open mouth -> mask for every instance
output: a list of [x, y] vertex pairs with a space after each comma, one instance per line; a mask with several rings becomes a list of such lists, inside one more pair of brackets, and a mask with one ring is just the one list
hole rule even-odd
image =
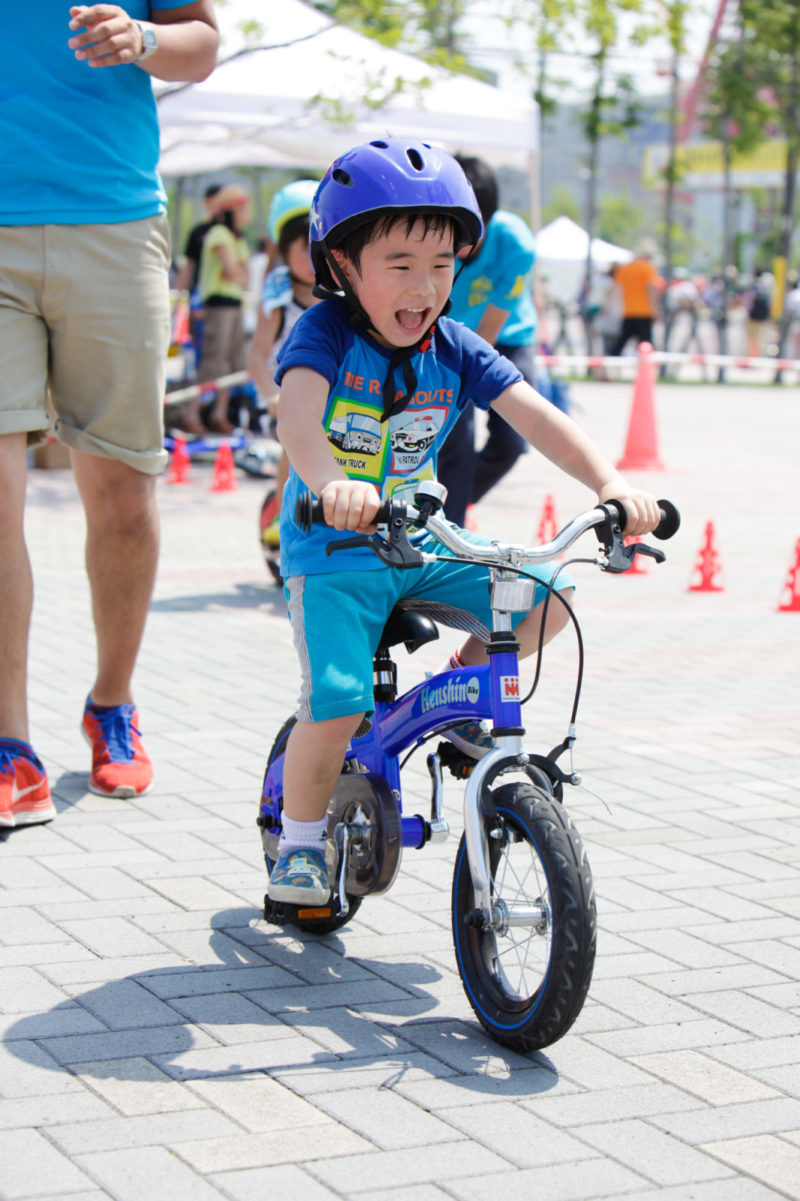
[[397, 322], [404, 331], [410, 334], [418, 334], [423, 332], [428, 318], [429, 310], [427, 307], [419, 309], [404, 309], [398, 310], [395, 314], [395, 318]]

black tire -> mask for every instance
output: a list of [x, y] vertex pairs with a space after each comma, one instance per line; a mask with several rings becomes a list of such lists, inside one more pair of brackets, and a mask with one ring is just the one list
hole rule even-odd
[[259, 538], [262, 553], [266, 567], [275, 583], [282, 587], [283, 582], [280, 572], [280, 549], [268, 546], [264, 540], [265, 534], [278, 512], [278, 496], [277, 491], [273, 486], [267, 492], [262, 503], [259, 516]]
[[[468, 999], [480, 1023], [493, 1038], [505, 1046], [525, 1052], [547, 1047], [563, 1036], [579, 1015], [590, 986], [596, 947], [596, 908], [591, 872], [579, 834], [563, 808], [535, 785], [519, 782], [492, 789], [485, 823], [488, 839], [493, 904], [541, 906], [543, 917], [540, 925], [510, 926], [505, 933], [475, 924], [475, 900], [464, 836], [460, 842], [454, 871], [452, 901], [453, 934], [458, 967]], [[488, 837], [499, 830], [500, 837]]]
[[[354, 915], [361, 903], [361, 898], [348, 893], [349, 911], [347, 915], [327, 918], [297, 920], [293, 923], [303, 930], [319, 934], [331, 933], [346, 924]], [[278, 732], [268, 757], [265, 773], [265, 779], [274, 760], [284, 753], [287, 739], [297, 719], [293, 716], [286, 721]], [[270, 841], [269, 832], [262, 829], [262, 834], [267, 872], [271, 875], [276, 860], [267, 848]]]

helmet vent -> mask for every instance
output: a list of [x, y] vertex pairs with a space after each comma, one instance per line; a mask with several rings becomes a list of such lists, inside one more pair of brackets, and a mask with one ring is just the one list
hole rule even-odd
[[352, 187], [354, 181], [348, 172], [340, 168], [336, 168], [332, 173], [332, 177], [335, 182], [347, 187]]
[[370, 143], [373, 147], [381, 149], [388, 149], [389, 147], [388, 142], [377, 140]]
[[415, 170], [420, 171], [424, 169], [424, 163], [422, 157], [416, 149], [410, 146], [406, 151], [407, 158]]

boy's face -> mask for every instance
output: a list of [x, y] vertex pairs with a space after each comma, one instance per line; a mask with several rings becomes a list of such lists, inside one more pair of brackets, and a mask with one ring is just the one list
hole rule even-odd
[[405, 222], [401, 222], [363, 248], [358, 270], [342, 251], [333, 249], [334, 254], [369, 318], [379, 341], [387, 347], [413, 346], [423, 335], [443, 308], [451, 290], [454, 272], [454, 238], [452, 226], [448, 223], [439, 230], [424, 230], [424, 224], [420, 219], [408, 233]]

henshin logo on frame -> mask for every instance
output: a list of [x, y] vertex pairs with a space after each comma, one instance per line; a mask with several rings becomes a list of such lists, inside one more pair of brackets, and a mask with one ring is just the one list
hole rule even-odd
[[466, 702], [474, 704], [478, 701], [480, 690], [479, 681], [475, 676], [465, 683], [459, 682], [449, 679], [446, 684], [439, 687], [424, 689], [421, 695], [421, 709], [423, 714], [440, 706], [461, 702]]

